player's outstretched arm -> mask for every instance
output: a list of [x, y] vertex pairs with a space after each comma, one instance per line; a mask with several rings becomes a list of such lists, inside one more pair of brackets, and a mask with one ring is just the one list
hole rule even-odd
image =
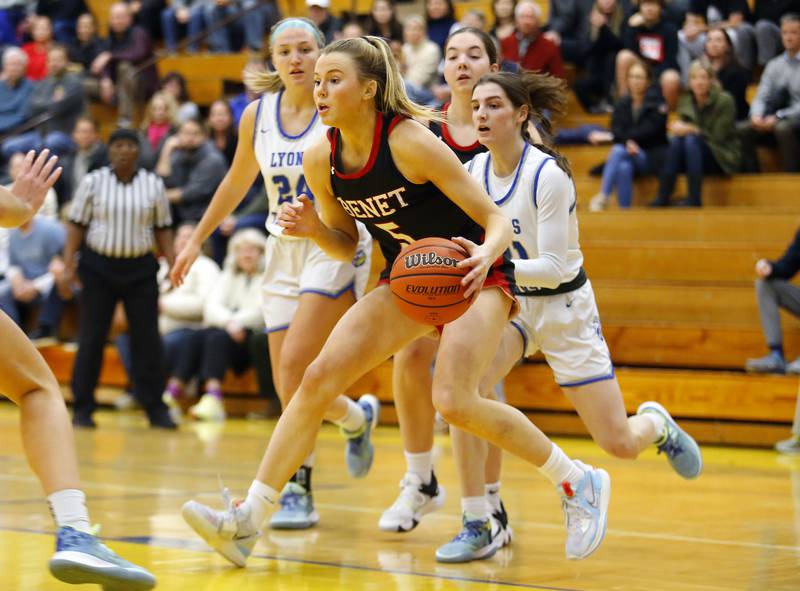
[[45, 149], [37, 157], [35, 151], [29, 151], [24, 159], [22, 169], [10, 190], [0, 186], [0, 227], [15, 227], [25, 223], [33, 217], [42, 205], [47, 194], [59, 177], [62, 171], [61, 167], [56, 168], [58, 157], [49, 155], [49, 150]]

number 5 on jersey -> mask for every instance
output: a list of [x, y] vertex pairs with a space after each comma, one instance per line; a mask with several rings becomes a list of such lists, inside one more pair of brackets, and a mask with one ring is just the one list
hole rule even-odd
[[404, 244], [409, 245], [415, 241], [413, 238], [405, 234], [394, 231], [399, 229], [398, 225], [392, 222], [388, 222], [386, 223], [376, 223], [375, 226], [383, 230], [393, 237], [397, 241]]

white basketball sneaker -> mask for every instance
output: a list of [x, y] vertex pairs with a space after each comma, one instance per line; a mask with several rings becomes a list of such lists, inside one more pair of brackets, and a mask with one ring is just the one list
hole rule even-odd
[[396, 500], [382, 515], [379, 521], [379, 527], [382, 531], [395, 532], [408, 532], [416, 527], [423, 516], [439, 509], [443, 506], [446, 497], [444, 487], [439, 486], [434, 472], [432, 470], [429, 484], [423, 484], [422, 480], [418, 474], [407, 472], [400, 484], [401, 492]]

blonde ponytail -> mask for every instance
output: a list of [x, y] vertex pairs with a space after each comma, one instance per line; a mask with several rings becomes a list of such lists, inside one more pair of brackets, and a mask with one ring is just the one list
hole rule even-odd
[[376, 109], [382, 112], [399, 114], [422, 121], [443, 121], [441, 114], [437, 111], [417, 104], [407, 96], [404, 83], [397, 64], [389, 46], [382, 38], [374, 36], [367, 36], [358, 38], [335, 41], [323, 49], [323, 54], [344, 53], [353, 59], [361, 79], [374, 80], [377, 85], [375, 100]]

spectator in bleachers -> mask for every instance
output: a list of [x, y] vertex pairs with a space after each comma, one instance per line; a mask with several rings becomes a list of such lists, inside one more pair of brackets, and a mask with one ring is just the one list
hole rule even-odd
[[72, 389], [75, 401], [73, 424], [82, 427], [95, 428], [92, 415], [96, 407], [94, 394], [102, 364], [103, 354], [116, 304], [122, 300], [130, 327], [133, 371], [132, 379], [152, 427], [175, 428], [161, 399], [165, 384], [158, 321], [157, 262], [152, 252], [157, 245], [171, 265], [174, 259], [171, 228], [172, 222], [163, 184], [157, 176], [139, 167], [139, 138], [134, 130], [119, 128], [112, 133], [108, 143], [110, 165], [88, 174], [76, 191], [70, 207], [67, 243], [64, 250], [65, 273], [63, 284], [69, 289], [77, 272], [81, 279], [79, 342], [72, 375]]
[[341, 35], [341, 39], [352, 39], [364, 36], [366, 32], [362, 24], [357, 20], [350, 20], [345, 22], [342, 28]]
[[140, 129], [140, 161], [143, 167], [149, 170], [154, 169], [167, 139], [176, 133], [179, 124], [178, 119], [178, 106], [172, 95], [159, 91], [152, 96], [146, 107]]
[[428, 38], [439, 46], [440, 51], [443, 51], [446, 40], [456, 22], [453, 0], [425, 0], [425, 19]]
[[756, 0], [753, 12], [753, 21], [755, 25], [755, 32], [757, 48], [757, 64], [764, 67], [770, 60], [778, 55], [783, 51], [780, 22], [781, 17], [791, 13], [800, 14], [800, 0]]
[[162, 177], [167, 188], [166, 194], [178, 223], [189, 221], [199, 221], [227, 170], [227, 164], [221, 153], [209, 142], [205, 127], [200, 121], [191, 119], [180, 124], [177, 134], [167, 138], [156, 166], [156, 173]]
[[252, 229], [246, 229], [239, 232], [232, 238], [222, 273], [210, 293], [206, 294], [203, 317], [205, 326], [198, 338], [200, 360], [198, 376], [203, 392], [199, 402], [189, 409], [190, 414], [198, 420], [225, 420], [225, 413], [221, 387], [226, 373], [230, 368], [239, 374], [252, 365], [248, 344], [254, 332], [263, 331], [264, 322], [260, 307], [261, 290], [266, 239], [262, 233]]
[[63, 169], [62, 175], [57, 184], [59, 197], [61, 206], [70, 201], [74, 191], [88, 173], [108, 164], [108, 156], [105, 144], [101, 140], [98, 133], [97, 123], [91, 118], [86, 116], [81, 116], [76, 121], [72, 133], [72, 139], [75, 149], [67, 155], [60, 157], [60, 164]]
[[420, 15], [410, 15], [404, 21], [404, 42], [402, 48], [404, 68], [403, 75], [407, 87], [412, 85], [416, 90], [422, 89], [429, 90], [438, 77], [438, 68], [442, 55], [439, 46], [427, 36], [425, 21]]
[[709, 29], [706, 35], [705, 52], [705, 58], [711, 65], [723, 89], [733, 97], [736, 105], [736, 117], [737, 121], [748, 119], [749, 107], [746, 96], [747, 88], [751, 78], [751, 73], [740, 65], [733, 50], [733, 46], [728, 33], [724, 28], [714, 26]]
[[[199, 0], [202, 7], [205, 26], [209, 33], [206, 38], [206, 44], [209, 51], [215, 53], [231, 53], [241, 48], [241, 33], [243, 24], [240, 19], [227, 20], [241, 10], [238, 0]], [[228, 23], [220, 27], [217, 27], [224, 19]]]
[[246, 16], [242, 18], [244, 29], [245, 44], [251, 52], [260, 53], [263, 49], [265, 32], [270, 31], [273, 26], [282, 18], [277, 4], [277, 0], [273, 0], [269, 2], [263, 2], [260, 0], [242, 0], [242, 10], [249, 10]]
[[486, 28], [487, 22], [486, 16], [482, 10], [478, 9], [471, 9], [464, 13], [461, 19], [456, 23], [455, 27], [460, 28], [475, 28], [485, 32]]
[[632, 201], [634, 174], [655, 173], [663, 161], [666, 144], [667, 110], [658, 85], [654, 85], [649, 68], [642, 62], [637, 62], [628, 69], [628, 83], [630, 94], [621, 97], [615, 105], [611, 120], [613, 145], [604, 167], [600, 192], [591, 199], [589, 207], [590, 211], [600, 211], [606, 208], [612, 194], [616, 188], [619, 208], [630, 208]]
[[516, 0], [494, 0], [492, 4], [492, 9], [494, 17], [494, 23], [493, 28], [488, 32], [499, 41], [514, 33], [515, 27], [514, 12], [516, 5]]
[[20, 24], [26, 20], [27, 16], [27, 6], [30, 0], [4, 0], [0, 5], [0, 46], [11, 45], [19, 45], [20, 41], [19, 30]]
[[746, 371], [760, 373], [785, 373], [800, 374], [800, 357], [787, 365], [784, 355], [783, 335], [779, 310], [783, 309], [796, 317], [800, 317], [800, 288], [789, 282], [800, 270], [800, 229], [780, 259], [773, 261], [762, 259], [758, 260], [755, 265], [756, 280], [755, 285], [762, 329], [769, 351], [765, 357], [748, 359], [745, 365]]
[[403, 41], [403, 26], [397, 17], [395, 4], [393, 0], [374, 0], [366, 22], [366, 30], [367, 34], [384, 38], [388, 41], [402, 43]]
[[230, 166], [233, 160], [235, 154], [238, 134], [234, 122], [232, 110], [228, 102], [222, 99], [218, 99], [209, 107], [209, 111], [207, 123], [211, 140], [214, 145], [224, 157], [227, 165]]
[[21, 125], [29, 118], [29, 101], [35, 86], [25, 75], [28, 59], [27, 54], [19, 48], [11, 46], [5, 49], [2, 54], [2, 71], [0, 71], [0, 133], [6, 133]]
[[669, 205], [678, 175], [683, 169], [687, 174], [688, 197], [677, 205], [693, 207], [701, 206], [702, 183], [705, 175], [723, 174], [730, 175], [738, 171], [741, 155], [740, 142], [735, 128], [736, 109], [733, 98], [721, 89], [710, 65], [701, 61], [694, 61], [690, 67], [689, 90], [681, 96], [678, 107], [678, 118], [669, 127], [671, 137], [664, 164], [661, 170], [657, 199], [649, 205], [656, 207], [664, 207]]
[[593, 0], [549, 0], [549, 21], [544, 36], [560, 47], [563, 60], [583, 67], [591, 46], [590, 33], [591, 22], [590, 17], [594, 4]]
[[566, 78], [560, 49], [555, 43], [543, 36], [540, 26], [541, 20], [541, 10], [536, 2], [527, 1], [516, 4], [515, 13], [515, 29], [514, 33], [500, 41], [503, 59], [518, 63], [522, 69], [543, 72], [561, 78]]
[[747, 0], [690, 0], [687, 16], [687, 23], [691, 15], [695, 40], [689, 44], [684, 43], [689, 39], [681, 39], [681, 45], [690, 55], [690, 60], [696, 59], [702, 55], [705, 41], [705, 32], [708, 26], [716, 26], [724, 28], [729, 34], [733, 43], [738, 60], [747, 70], [752, 71], [755, 66], [755, 30], [749, 21], [751, 17], [749, 5]]
[[[178, 43], [181, 37], [193, 38], [205, 29], [204, 13], [205, 0], [171, 0], [168, 6], [161, 11], [161, 26], [165, 47], [168, 51], [173, 52], [177, 51]], [[186, 47], [187, 53], [194, 53], [200, 50], [197, 40]]]
[[33, 339], [40, 339], [53, 336], [57, 330], [63, 307], [63, 303], [55, 286], [50, 267], [53, 262], [60, 254], [64, 246], [65, 238], [65, 229], [58, 221], [42, 216], [37, 216], [21, 226], [10, 231], [8, 242], [9, 268], [6, 273], [7, 281], [6, 285], [0, 289], [0, 308], [18, 325], [22, 327], [25, 318], [34, 311], [38, 311], [37, 326], [29, 335]]
[[740, 125], [745, 149], [743, 167], [746, 172], [757, 171], [759, 167], [754, 145], [759, 140], [768, 138], [776, 142], [782, 163], [783, 170], [787, 172], [800, 172], [800, 14], [788, 14], [781, 18], [781, 32], [785, 52], [769, 61], [763, 73], [750, 110], [750, 120]]
[[590, 47], [583, 74], [574, 84], [575, 93], [585, 110], [591, 113], [603, 113], [611, 110], [610, 100], [611, 88], [614, 82], [616, 54], [623, 48], [622, 32], [627, 14], [628, 0], [596, 0], [589, 16], [589, 35]]
[[330, 0], [306, 0], [306, 4], [308, 11], [307, 17], [311, 20], [324, 35], [327, 43], [339, 38], [343, 24], [341, 20], [333, 15], [329, 12]]
[[[69, 45], [69, 58], [71, 62], [82, 66], [84, 76], [92, 78], [91, 68], [96, 58], [103, 51], [104, 43], [97, 33], [97, 25], [95, 17], [90, 13], [84, 13], [78, 17], [76, 25], [76, 37]], [[97, 96], [97, 84], [95, 83], [95, 89], [93, 95]]]
[[36, 5], [36, 14], [47, 17], [51, 20], [53, 27], [53, 37], [58, 43], [68, 44], [74, 41], [76, 32], [76, 23], [79, 16], [88, 10], [84, 0], [37, 0]]
[[[212, 291], [219, 278], [220, 270], [214, 261], [201, 254], [180, 286], [172, 288], [167, 278], [163, 285], [166, 286], [159, 297], [159, 328], [162, 339], [167, 381], [163, 399], [170, 410], [170, 417], [177, 423], [180, 419], [180, 408], [176, 401], [184, 394], [185, 385], [197, 374], [198, 365], [196, 339], [203, 326], [203, 313], [205, 300]], [[193, 223], [181, 224], [176, 231], [174, 245], [175, 252], [180, 252], [190, 237], [195, 227]]]
[[623, 49], [618, 52], [616, 60], [616, 78], [618, 95], [627, 94], [627, 70], [637, 58], [645, 61], [653, 71], [661, 86], [663, 96], [671, 109], [676, 108], [681, 88], [681, 82], [677, 64], [678, 42], [677, 28], [665, 18], [663, 12], [664, 0], [640, 0], [638, 11], [629, 18], [623, 34]]
[[139, 68], [149, 62], [153, 56], [152, 42], [147, 32], [142, 28], [133, 24], [133, 18], [128, 5], [118, 1], [109, 8], [109, 36], [105, 42], [103, 52], [99, 54], [92, 66], [92, 72], [100, 77], [100, 98], [108, 104], [116, 104], [119, 116], [118, 123], [120, 127], [130, 127], [133, 118], [136, 100], [149, 98], [155, 89], [156, 77], [155, 66], [149, 65], [139, 72]]
[[160, 26], [160, 16], [162, 11], [165, 6], [165, 0], [123, 0], [128, 6], [135, 24], [146, 31], [151, 40], [162, 39], [162, 32]]
[[200, 112], [198, 106], [193, 102], [189, 98], [187, 82], [184, 76], [178, 72], [171, 71], [164, 75], [159, 82], [159, 90], [160, 90], [172, 95], [178, 106], [177, 117], [179, 124], [188, 119], [200, 119]]
[[32, 18], [31, 27], [31, 41], [22, 45], [22, 49], [28, 56], [28, 61], [26, 73], [26, 77], [34, 81], [39, 81], [46, 77], [48, 73], [47, 65], [49, 49], [53, 42], [53, 35], [52, 24], [49, 18], [44, 16], [36, 16]]
[[46, 147], [59, 156], [69, 153], [74, 147], [71, 135], [76, 120], [86, 109], [85, 93], [80, 77], [68, 72], [68, 54], [65, 46], [58, 44], [52, 44], [48, 52], [48, 76], [36, 84], [30, 97], [29, 108], [29, 116], [35, 121], [50, 116], [33, 129], [4, 141], [0, 150], [5, 161], [14, 153], [32, 150], [39, 151]]

